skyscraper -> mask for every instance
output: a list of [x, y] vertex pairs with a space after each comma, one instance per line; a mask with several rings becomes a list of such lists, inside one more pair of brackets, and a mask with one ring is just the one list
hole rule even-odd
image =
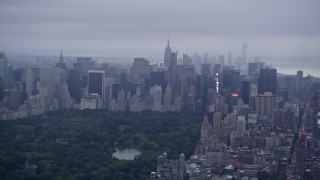
[[157, 111], [161, 112], [162, 110], [161, 105], [162, 107], [162, 90], [161, 86], [157, 85], [156, 85], [152, 87], [154, 89], [153, 98], [153, 111]]
[[73, 98], [77, 101], [75, 102], [80, 102], [81, 98], [81, 83], [80, 74], [77, 70], [71, 69], [70, 68], [68, 77], [69, 76], [67, 84], [68, 84], [68, 89], [72, 98]]
[[243, 137], [245, 132], [246, 121], [245, 120], [245, 116], [238, 116], [238, 118], [236, 124], [236, 136], [239, 137]]
[[173, 94], [173, 97], [175, 97], [175, 95], [177, 88], [177, 75], [178, 71], [177, 60], [177, 52], [172, 52], [174, 53], [171, 53], [170, 63], [169, 70], [169, 82], [171, 86]]
[[68, 69], [65, 62], [64, 63], [64, 58], [62, 52], [63, 51], [61, 51], [59, 59], [59, 61], [60, 62], [56, 63], [56, 68], [59, 68], [64, 70], [67, 71]]
[[54, 96], [58, 96], [60, 92], [61, 82], [61, 78], [62, 70], [57, 68], [41, 68], [40, 71], [40, 79], [41, 83], [45, 83], [47, 85], [48, 91], [48, 96], [49, 100]]
[[118, 92], [117, 97], [117, 111], [126, 111], [126, 104], [125, 91], [124, 89], [120, 89]]
[[105, 89], [104, 91], [105, 86], [104, 83], [105, 71], [101, 70], [89, 70], [88, 73], [88, 94], [99, 94], [101, 98], [102, 101], [104, 101], [105, 95]]
[[211, 65], [205, 61], [205, 63], [201, 64], [201, 75], [203, 75], [207, 77], [210, 77], [211, 75]]
[[250, 91], [250, 86], [249, 81], [242, 81], [241, 92], [241, 97], [244, 103], [244, 104], [248, 104], [249, 103]]
[[183, 65], [178, 67], [177, 93], [181, 96], [183, 102], [186, 103], [188, 102], [187, 98], [191, 96], [188, 95], [194, 95], [194, 83], [195, 69], [194, 65]]
[[173, 100], [172, 89], [169, 83], [166, 88], [164, 100], [164, 111], [172, 111], [172, 102]]
[[188, 65], [192, 63], [192, 58], [186, 54], [183, 54], [183, 65]]
[[143, 75], [149, 74], [149, 61], [148, 61], [144, 58], [134, 58], [134, 61], [132, 66], [131, 73], [132, 83], [137, 84], [141, 83], [140, 82], [140, 78], [142, 74]]
[[296, 144], [296, 154], [297, 168], [296, 166], [297, 173], [298, 175], [303, 176], [305, 171], [305, 160], [306, 156], [305, 151], [305, 147], [306, 139], [304, 135], [303, 136], [303, 131], [299, 131], [299, 138]]
[[214, 134], [218, 136], [220, 136], [220, 132], [221, 124], [222, 117], [220, 112], [215, 112], [213, 116], [213, 134]]
[[168, 39], [167, 45], [165, 49], [164, 56], [164, 65], [165, 67], [169, 67], [170, 65], [171, 59], [171, 55], [172, 51], [170, 47], [169, 41]]
[[8, 61], [6, 56], [4, 52], [0, 52], [0, 77], [2, 80], [3, 84], [6, 84], [7, 80], [7, 71]]
[[81, 82], [81, 86], [85, 88], [86, 86], [87, 88], [88, 76], [88, 70], [94, 70], [95, 68], [95, 63], [91, 58], [87, 57], [77, 57], [76, 62], [75, 64], [74, 62], [74, 69], [78, 71], [80, 75]]
[[268, 121], [272, 121], [271, 120], [274, 115], [274, 110], [276, 107], [276, 96], [275, 96], [269, 92], [262, 95], [257, 96], [255, 100], [256, 100], [255, 104], [256, 108], [256, 112], [259, 118], [265, 116], [266, 117]]
[[63, 70], [62, 73], [62, 82], [65, 83], [67, 82], [68, 76], [68, 66], [67, 68], [65, 61], [64, 63], [64, 58], [61, 50], [59, 61], [60, 62], [56, 63], [56, 68], [59, 68]]
[[266, 92], [270, 92], [275, 95], [276, 94], [277, 76], [277, 70], [275, 69], [260, 69], [259, 81], [258, 86], [258, 94], [264, 94]]
[[255, 73], [259, 71], [258, 68], [258, 64], [255, 62], [251, 62], [253, 63], [249, 63], [248, 66], [248, 74], [249, 76], [253, 76]]
[[224, 55], [219, 55], [218, 57], [218, 61], [221, 66], [224, 66], [225, 62], [224, 61]]
[[196, 106], [197, 111], [202, 112], [206, 111], [207, 100], [208, 90], [209, 83], [208, 81], [208, 77], [204, 75], [196, 75], [195, 80], [195, 96], [197, 103], [197, 108]]
[[150, 72], [150, 86], [159, 85], [163, 88], [161, 89], [165, 89], [166, 87], [167, 81], [166, 83], [165, 77], [165, 73], [162, 71], [153, 71], [155, 72]]
[[303, 72], [304, 71], [300, 70], [298, 72], [297, 70], [296, 83], [296, 89], [297, 95], [299, 98], [302, 94], [302, 90], [303, 76]]

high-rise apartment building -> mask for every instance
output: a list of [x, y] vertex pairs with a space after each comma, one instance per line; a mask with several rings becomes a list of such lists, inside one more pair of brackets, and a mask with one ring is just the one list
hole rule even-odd
[[271, 120], [274, 116], [274, 110], [276, 107], [276, 95], [275, 97], [272, 93], [268, 92], [269, 93], [265, 93], [262, 95], [260, 95], [255, 98], [255, 102], [256, 112], [259, 118], [260, 117], [266, 117], [268, 121], [272, 121]]
[[236, 124], [236, 137], [243, 137], [245, 132], [246, 123], [245, 116], [238, 116], [238, 118]]
[[120, 89], [118, 92], [117, 99], [117, 106], [116, 110], [119, 111], [126, 111], [126, 102], [125, 91], [124, 89]]
[[153, 111], [157, 111], [161, 112], [162, 110], [162, 90], [161, 86], [156, 85], [152, 87], [153, 91]]

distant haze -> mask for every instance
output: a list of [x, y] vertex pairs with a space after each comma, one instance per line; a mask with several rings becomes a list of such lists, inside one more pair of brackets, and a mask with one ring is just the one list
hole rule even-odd
[[150, 56], [161, 57], [169, 35], [172, 49], [181, 52], [188, 50], [189, 55], [195, 52], [203, 53], [207, 50], [211, 55], [225, 54], [229, 50], [233, 51], [234, 56], [240, 55], [242, 42], [248, 42], [248, 56], [295, 56], [320, 55], [320, 0], [305, 1], [299, 0], [159, 0], [35, 0], [1, 0], [0, 5], [0, 51], [40, 54], [59, 54], [61, 48], [66, 55], [130, 56]]

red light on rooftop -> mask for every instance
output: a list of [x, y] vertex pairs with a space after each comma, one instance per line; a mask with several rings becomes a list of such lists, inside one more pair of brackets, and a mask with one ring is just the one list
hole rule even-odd
[[232, 93], [233, 98], [234, 97], [238, 97], [238, 93], [237, 92], [233, 92], [235, 93]]

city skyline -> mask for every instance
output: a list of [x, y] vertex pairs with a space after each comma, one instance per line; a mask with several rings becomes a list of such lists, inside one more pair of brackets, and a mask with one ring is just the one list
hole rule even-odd
[[319, 2], [291, 0], [240, 0], [201, 0], [137, 0], [133, 1], [97, 0], [88, 1], [82, 0], [57, 1], [35, 0], [13, 0], [0, 2], [0, 132], [0, 179], [111, 179], [183, 180], [216, 179], [252, 180], [259, 179], [317, 179], [320, 175], [320, 20]]
[[257, 2], [249, 0], [241, 1], [203, 1], [199, 2], [191, 1], [153, 1], [137, 0], [134, 4], [127, 1], [93, 1], [88, 2], [84, 1], [58, 1], [53, 2], [32, 0], [27, 2], [19, 1], [1, 2], [0, 10], [0, 21], [3, 25], [0, 31], [0, 37], [3, 43], [0, 45], [1, 51], [10, 52], [40, 54], [55, 54], [60, 48], [72, 55], [123, 56], [139, 56], [143, 54], [147, 56], [162, 57], [162, 50], [169, 34], [173, 50], [185, 53], [187, 45], [188, 52], [200, 52], [206, 50], [212, 54], [225, 54], [230, 50], [235, 54], [241, 54], [241, 43], [246, 41], [249, 45], [248, 57], [261, 56], [309, 56], [320, 55], [318, 49], [320, 42], [320, 24], [317, 20], [320, 13], [316, 10], [320, 2], [312, 1], [307, 3], [296, 1], [261, 1]]

